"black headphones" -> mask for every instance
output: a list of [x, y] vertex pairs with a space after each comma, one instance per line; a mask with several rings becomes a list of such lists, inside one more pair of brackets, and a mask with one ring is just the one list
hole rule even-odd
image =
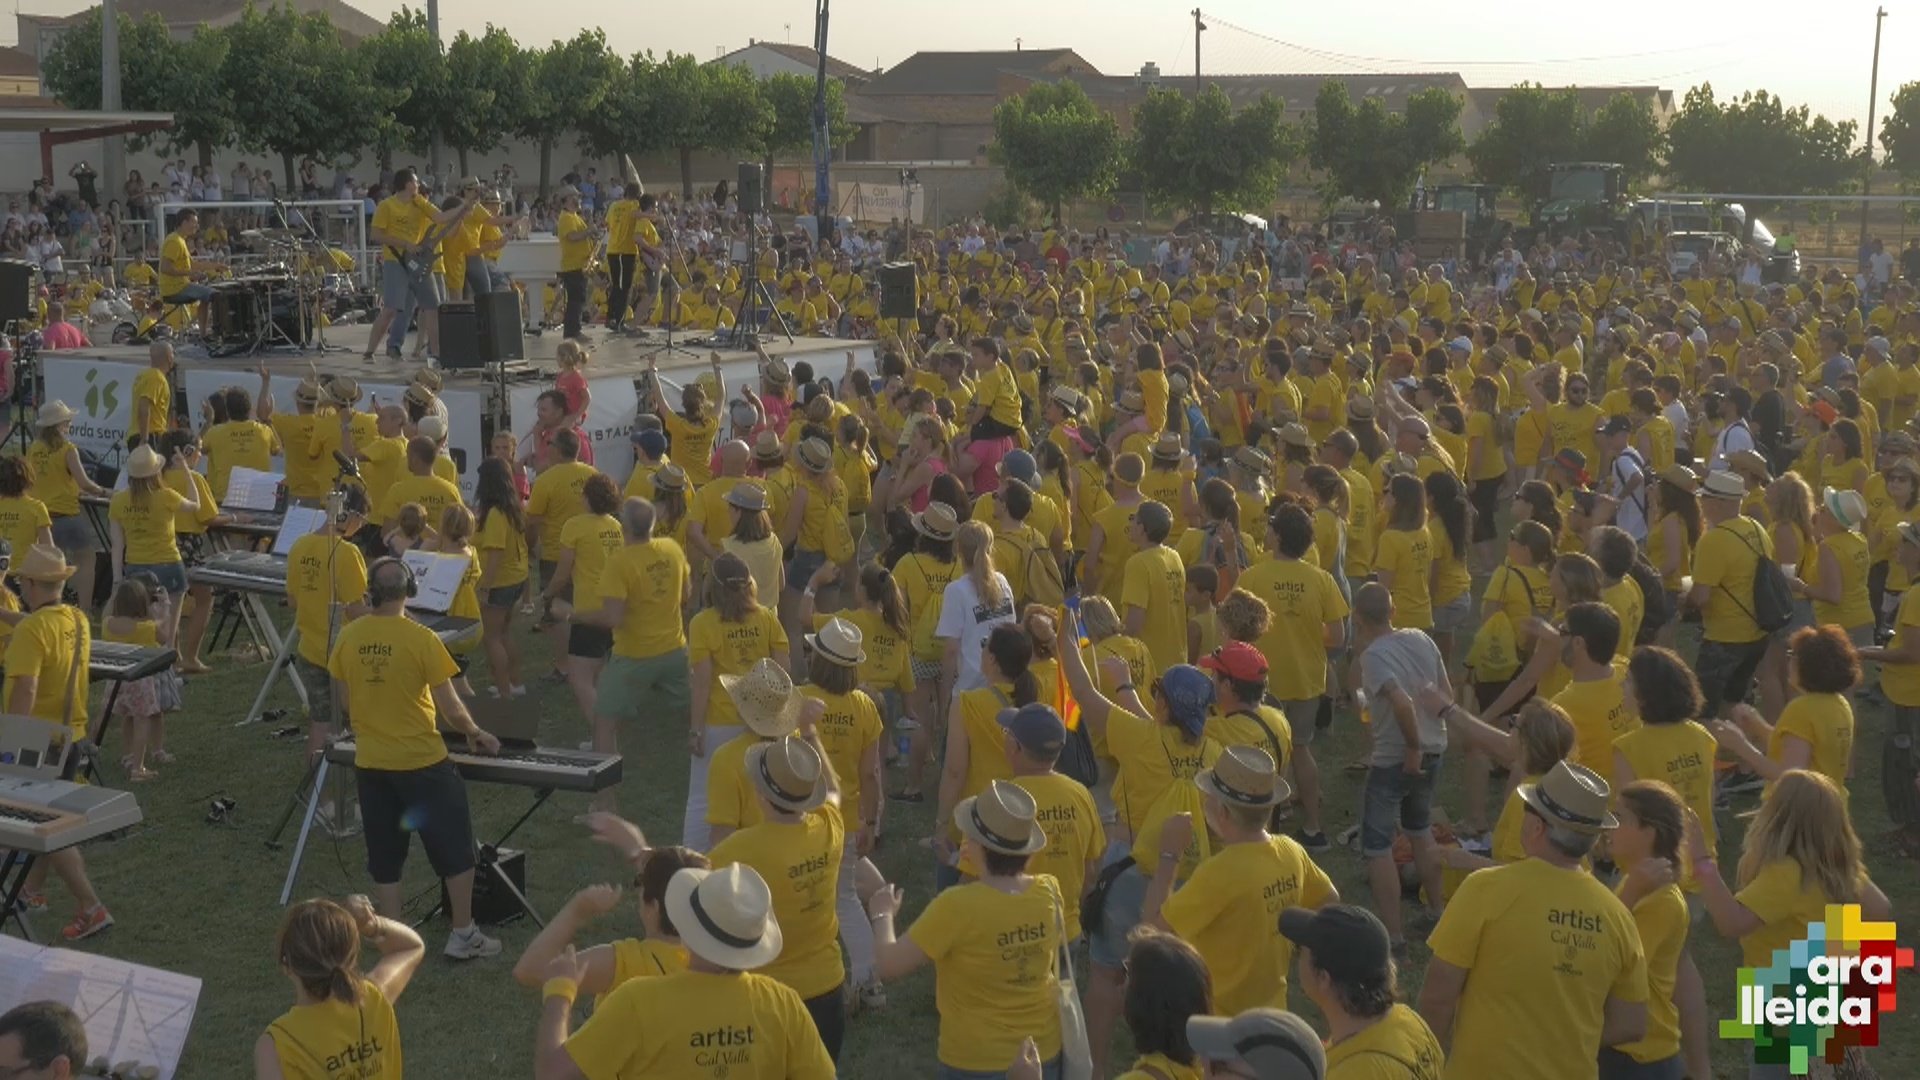
[[[418, 595], [418, 583], [413, 569], [403, 559], [385, 557], [375, 561], [369, 569], [368, 597], [372, 606], [378, 607], [397, 599], [412, 599]], [[404, 578], [404, 586], [382, 586], [379, 582], [382, 567], [390, 564], [399, 566]]]

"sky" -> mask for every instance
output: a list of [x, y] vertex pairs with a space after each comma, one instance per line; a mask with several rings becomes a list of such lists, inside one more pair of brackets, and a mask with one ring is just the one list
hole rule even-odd
[[[1874, 0], [1833, 0], [1813, 4], [1750, 0], [1742, 4], [1682, 5], [1672, 0], [1613, 0], [1603, 5], [1558, 5], [1529, 0], [1468, 0], [1452, 5], [1390, 0], [1367, 7], [1282, 4], [1269, 0], [1220, 0], [1200, 4], [1210, 28], [1202, 37], [1202, 73], [1381, 73], [1458, 70], [1471, 86], [1505, 86], [1524, 79], [1552, 85], [1659, 85], [1681, 93], [1708, 80], [1722, 98], [1761, 88], [1837, 120], [1852, 119], [1865, 126], [1874, 35]], [[923, 47], [956, 50], [1070, 47], [1107, 74], [1130, 74], [1152, 60], [1168, 75], [1193, 74], [1193, 0], [1057, 0], [1053, 4], [1020, 0], [837, 0], [832, 4], [829, 55], [863, 67], [890, 66]], [[814, 6], [804, 0], [734, 0], [706, 9], [710, 18], [687, 17], [702, 8], [665, 7], [640, 0], [575, 0], [555, 8], [513, 0], [442, 0], [442, 35], [500, 25], [524, 44], [542, 44], [599, 24], [616, 50], [690, 53], [707, 60], [757, 39], [812, 44]], [[1920, 80], [1920, 5], [1887, 4], [1880, 68], [1880, 113], [1899, 84]], [[62, 15], [91, 6], [87, 0], [15, 0], [23, 10]], [[348, 0], [383, 20], [401, 6], [400, 0]]]

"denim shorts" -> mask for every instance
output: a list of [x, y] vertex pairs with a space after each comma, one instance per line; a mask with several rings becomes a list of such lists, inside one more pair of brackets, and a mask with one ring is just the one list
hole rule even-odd
[[1363, 857], [1376, 857], [1390, 854], [1397, 831], [1412, 837], [1427, 833], [1430, 829], [1433, 792], [1441, 754], [1423, 754], [1421, 771], [1418, 776], [1408, 776], [1400, 766], [1370, 766], [1364, 782], [1362, 797], [1361, 844]]
[[[957, 1069], [943, 1063], [938, 1065], [937, 1080], [1004, 1080], [1008, 1075], [1008, 1071], [986, 1072]], [[1064, 1055], [1042, 1064], [1042, 1080], [1061, 1080], [1064, 1076]]]
[[[84, 512], [71, 515], [52, 515], [51, 520], [51, 532], [55, 546], [67, 554], [93, 552], [99, 550], [99, 539], [94, 527]], [[15, 553], [15, 559], [22, 558], [25, 553]]]
[[787, 564], [785, 578], [789, 589], [804, 589], [813, 576], [827, 561], [825, 554], [821, 552], [796, 548]]
[[[1100, 930], [1089, 934], [1089, 956], [1094, 963], [1117, 969], [1123, 965], [1130, 947], [1129, 936], [1140, 921], [1149, 880], [1137, 864], [1121, 872], [1113, 881], [1106, 895]], [[1110, 844], [1101, 862], [1102, 869], [1130, 856], [1130, 846], [1120, 842]]]
[[1683, 1060], [1678, 1054], [1659, 1061], [1642, 1063], [1613, 1047], [1602, 1047], [1599, 1052], [1598, 1065], [1598, 1080], [1686, 1080], [1686, 1071]]
[[1433, 611], [1433, 631], [1437, 633], [1461, 633], [1468, 629], [1472, 613], [1472, 602], [1470, 594], [1462, 594], [1444, 605], [1436, 606]]
[[184, 563], [176, 562], [156, 564], [124, 564], [122, 577], [132, 577], [139, 574], [149, 575], [163, 588], [176, 598], [187, 592], [188, 584]]

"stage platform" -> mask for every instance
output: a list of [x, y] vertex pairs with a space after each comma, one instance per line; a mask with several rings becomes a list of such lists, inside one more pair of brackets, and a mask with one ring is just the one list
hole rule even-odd
[[[199, 427], [201, 403], [214, 391], [236, 385], [257, 392], [259, 365], [266, 364], [277, 409], [291, 411], [295, 386], [313, 373], [351, 376], [380, 401], [395, 401], [423, 362], [361, 357], [367, 327], [342, 325], [328, 331], [336, 346], [326, 351], [269, 350], [252, 356], [210, 357], [202, 347], [182, 344], [176, 348], [175, 411]], [[597, 465], [623, 483], [634, 458], [629, 438], [649, 357], [655, 357], [664, 380], [682, 386], [709, 369], [713, 349], [703, 336], [674, 335], [675, 350], [667, 350], [664, 330], [633, 338], [589, 327], [586, 342], [592, 356], [587, 371], [592, 400], [586, 427]], [[553, 384], [558, 331], [523, 338], [526, 359], [499, 368], [441, 368], [450, 423], [449, 446], [469, 493], [474, 469], [496, 430], [510, 430], [524, 443], [534, 425], [534, 399]], [[71, 436], [82, 448], [112, 456], [125, 446], [133, 378], [150, 362], [147, 345], [103, 345], [39, 354], [40, 401], [59, 399], [77, 411]], [[851, 350], [859, 367], [874, 368], [876, 342], [773, 335], [760, 339], [769, 356], [812, 363], [817, 377], [840, 378]], [[757, 385], [759, 357], [750, 349], [718, 349], [728, 397], [736, 397], [742, 384]], [[669, 404], [678, 405], [678, 395], [669, 387]]]

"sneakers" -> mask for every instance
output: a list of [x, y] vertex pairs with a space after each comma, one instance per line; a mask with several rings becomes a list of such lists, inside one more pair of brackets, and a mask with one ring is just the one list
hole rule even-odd
[[45, 892], [36, 892], [23, 890], [15, 903], [16, 910], [32, 913], [45, 912], [48, 908], [48, 900]]
[[91, 937], [113, 926], [113, 919], [104, 905], [96, 905], [89, 910], [80, 912], [61, 931], [63, 937], [66, 941], [75, 942]]
[[887, 1002], [887, 996], [883, 985], [877, 981], [859, 987], [857, 994], [858, 1006], [864, 1010], [878, 1009], [885, 1006]]
[[1324, 832], [1308, 832], [1303, 829], [1294, 832], [1294, 839], [1310, 853], [1319, 854], [1329, 851], [1332, 845]]
[[455, 929], [450, 934], [443, 953], [448, 959], [467, 960], [491, 957], [500, 954], [502, 947], [500, 941], [481, 933], [475, 925], [462, 930]]
[[1489, 832], [1476, 834], [1460, 834], [1459, 839], [1460, 845], [1463, 850], [1476, 855], [1491, 857], [1491, 840]]

